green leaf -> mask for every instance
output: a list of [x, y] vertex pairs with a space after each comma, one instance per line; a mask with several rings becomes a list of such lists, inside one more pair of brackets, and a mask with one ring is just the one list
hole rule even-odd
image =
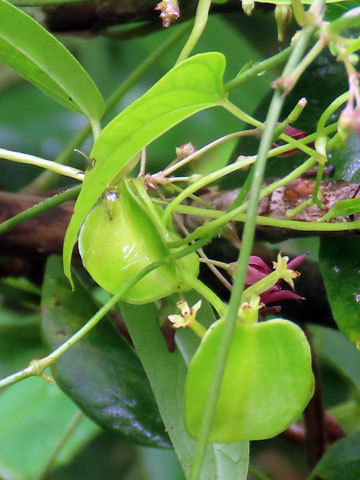
[[342, 479], [351, 480], [358, 480], [360, 477], [360, 432], [359, 432], [351, 436], [341, 439], [330, 446], [312, 473], [310, 480], [315, 480], [316, 478], [320, 478], [324, 480], [338, 480]]
[[[61, 389], [92, 419], [99, 424], [137, 443], [150, 446], [170, 446], [148, 382], [137, 356], [127, 343], [109, 323], [107, 319], [103, 319], [101, 323], [61, 357], [52, 368], [53, 375]], [[63, 275], [61, 257], [53, 256], [48, 260], [43, 289], [42, 306], [44, 339], [53, 350], [64, 342], [77, 331], [96, 313], [97, 307], [79, 281], [75, 279], [76, 291], [72, 293], [69, 283]]]
[[[283, 431], [300, 416], [312, 396], [314, 387], [314, 379], [311, 367], [311, 358], [310, 349], [304, 334], [298, 326], [286, 320], [278, 319], [254, 324], [237, 323], [232, 342], [209, 439], [213, 442], [231, 442], [247, 440], [260, 440], [273, 437]], [[190, 364], [185, 389], [185, 419], [187, 428], [193, 437], [198, 435], [214, 372], [217, 351], [224, 325], [224, 320], [219, 320], [208, 330]]]
[[321, 240], [319, 258], [320, 268], [324, 279], [327, 295], [334, 318], [339, 328], [345, 336], [351, 340], [358, 347], [360, 347], [360, 273], [359, 240], [356, 238], [352, 239], [346, 238], [325, 238]]
[[29, 16], [4, 0], [0, 0], [0, 61], [8, 65], [26, 79], [47, 93], [66, 107], [86, 115], [92, 121], [99, 121], [104, 111], [104, 105], [103, 100], [96, 86], [80, 64], [60, 42]]
[[334, 207], [329, 210], [321, 219], [323, 221], [333, 218], [344, 216], [349, 216], [360, 212], [360, 198], [353, 198], [355, 199], [341, 201], [335, 204]]
[[[195, 444], [185, 429], [184, 422], [184, 389], [187, 370], [186, 364], [191, 358], [199, 343], [197, 338], [190, 330], [177, 331], [177, 343], [178, 347], [173, 353], [169, 353], [165, 341], [158, 324], [159, 317], [163, 313], [153, 304], [138, 306], [122, 303], [121, 308], [128, 328], [149, 379], [163, 419], [174, 447], [187, 478], [189, 474], [193, 457]], [[201, 480], [227, 480], [231, 478], [245, 480], [247, 476], [248, 456], [248, 441], [231, 445], [216, 444], [212, 447], [208, 445], [201, 475]], [[196, 319], [208, 327], [214, 319], [211, 308], [203, 298], [203, 304]], [[191, 306], [199, 300], [199, 295], [194, 292], [189, 292], [183, 296]]]
[[220, 104], [225, 98], [222, 79], [225, 66], [225, 57], [219, 53], [213, 52], [194, 56], [176, 66], [162, 78], [149, 90], [141, 97], [129, 106], [107, 125], [95, 143], [90, 156], [95, 162], [94, 167], [86, 172], [82, 188], [79, 196], [75, 205], [74, 213], [66, 233], [64, 244], [64, 269], [66, 276], [71, 277], [70, 268], [71, 256], [78, 232], [89, 211], [106, 187], [123, 168], [146, 146], [165, 132], [186, 118], [200, 111]]
[[335, 178], [336, 178], [348, 181], [359, 182], [360, 180], [360, 136], [355, 133], [350, 136], [345, 147], [341, 149], [333, 151], [330, 155], [329, 161], [335, 166]]
[[[13, 480], [25, 480], [38, 478], [61, 438], [62, 438], [78, 411], [75, 405], [60, 391], [56, 385], [47, 383], [40, 378], [31, 378], [12, 386], [0, 395], [0, 477]], [[61, 458], [61, 463], [66, 463], [77, 453], [80, 448], [98, 432], [98, 427], [85, 417], [75, 431]], [[7, 472], [6, 476], [2, 477], [2, 472]]]
[[325, 13], [325, 20], [330, 21], [334, 20], [338, 18], [348, 11], [355, 7], [357, 7], [359, 4], [358, 0], [346, 0], [341, 2], [336, 2], [335, 4], [327, 5], [327, 7]]
[[360, 390], [360, 352], [344, 336], [340, 331], [315, 325], [311, 326], [311, 330], [317, 351], [321, 353], [324, 356], [338, 369]]
[[41, 318], [40, 313], [35, 313], [22, 308], [17, 310], [9, 308], [5, 305], [1, 305], [0, 312], [0, 378], [4, 378], [25, 367], [32, 359], [42, 357], [45, 353], [45, 349], [42, 342], [40, 332], [40, 326]]

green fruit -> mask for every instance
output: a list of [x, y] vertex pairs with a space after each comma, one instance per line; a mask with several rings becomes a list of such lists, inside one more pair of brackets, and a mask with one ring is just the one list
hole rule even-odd
[[[165, 229], [157, 212], [149, 197], [147, 203], [133, 192], [131, 185], [136, 183], [136, 180], [125, 180], [120, 185], [117, 192], [94, 207], [88, 216], [81, 229], [79, 240], [79, 248], [84, 266], [96, 282], [103, 288], [111, 293], [117, 292], [123, 284], [150, 264], [172, 254], [165, 240], [175, 240], [180, 237], [173, 231], [169, 232]], [[166, 264], [148, 274], [124, 294], [122, 300], [135, 304], [141, 304], [151, 302], [174, 293], [191, 289], [191, 279], [198, 276], [199, 264], [197, 254], [193, 253], [176, 261]]]
[[[311, 367], [311, 357], [309, 345], [301, 329], [289, 321], [277, 319], [265, 322], [251, 324], [237, 323], [231, 346], [228, 360], [209, 439], [210, 442], [234, 442], [250, 440], [260, 440], [270, 438], [285, 430], [290, 424], [298, 418], [313, 395], [314, 379]], [[206, 402], [214, 372], [217, 352], [225, 321], [219, 320], [208, 330], [190, 364], [185, 389], [185, 420], [188, 431], [194, 437], [198, 436]]]

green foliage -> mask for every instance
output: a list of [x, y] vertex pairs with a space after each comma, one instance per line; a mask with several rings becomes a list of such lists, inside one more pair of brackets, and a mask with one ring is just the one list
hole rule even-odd
[[[38, 478], [47, 464], [59, 442], [66, 432], [78, 410], [74, 404], [60, 391], [56, 385], [49, 384], [40, 379], [31, 379], [19, 384], [0, 395], [0, 477], [12, 480], [24, 480]], [[66, 462], [74, 456], [82, 446], [88, 442], [99, 430], [90, 420], [84, 418], [81, 422], [79, 429], [71, 440], [59, 461]]]
[[360, 457], [359, 453], [360, 441], [360, 433], [356, 434], [340, 440], [329, 447], [321, 461], [319, 462], [310, 478], [314, 480], [319, 477], [325, 480], [337, 480], [341, 478], [348, 480], [358, 480], [360, 473]]
[[124, 167], [145, 147], [163, 133], [181, 121], [197, 112], [220, 104], [225, 98], [222, 82], [225, 65], [225, 58], [220, 53], [209, 53], [195, 56], [183, 62], [174, 68], [141, 97], [132, 104], [107, 125], [94, 145], [90, 155], [95, 164], [86, 174], [81, 192], [75, 206], [74, 214], [68, 227], [64, 243], [64, 272], [70, 278], [70, 264], [72, 252], [80, 226], [85, 219], [91, 207], [101, 194], [105, 188]]
[[344, 200], [339, 202], [322, 217], [323, 221], [342, 216], [349, 216], [360, 212], [360, 198], [355, 198], [350, 200]]
[[65, 47], [35, 21], [30, 17], [4, 0], [0, 0], [0, 15], [2, 19], [0, 27], [0, 60], [8, 65], [25, 78], [68, 108], [84, 114], [91, 120], [98, 121], [102, 115], [104, 110], [103, 100], [96, 86], [81, 66]]
[[360, 280], [360, 265], [358, 239], [335, 238], [335, 239], [326, 238], [321, 240], [319, 259], [321, 270], [325, 283], [327, 294], [331, 307], [334, 318], [339, 328], [345, 336], [351, 340], [356, 346], [360, 347], [360, 294], [359, 290]]
[[[66, 394], [77, 403], [86, 414], [100, 425], [140, 444], [151, 446], [168, 446], [168, 440], [147, 380], [137, 356], [128, 344], [116, 331], [114, 326], [110, 325], [108, 320], [104, 319], [101, 324], [60, 359], [52, 369], [56, 381]], [[44, 283], [42, 300], [43, 322], [43, 333], [49, 348], [54, 349], [68, 339], [96, 312], [97, 306], [79, 281], [75, 277], [76, 293], [72, 293], [71, 289], [62, 271], [61, 258], [56, 256], [49, 258]]]

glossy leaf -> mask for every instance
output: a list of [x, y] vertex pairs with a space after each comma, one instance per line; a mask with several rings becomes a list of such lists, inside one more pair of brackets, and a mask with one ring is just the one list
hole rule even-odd
[[47, 93], [66, 107], [86, 115], [91, 120], [99, 120], [104, 110], [103, 100], [96, 86], [80, 64], [59, 41], [28, 15], [4, 0], [0, 0], [0, 61], [8, 65], [26, 79]]
[[355, 198], [350, 200], [344, 200], [337, 203], [323, 216], [321, 220], [325, 221], [326, 220], [342, 216], [349, 216], [360, 212], [360, 198]]
[[335, 177], [344, 180], [349, 181], [360, 182], [360, 136], [356, 134], [352, 134], [349, 138], [345, 147], [341, 149], [333, 151], [330, 155], [329, 162], [335, 166]]
[[222, 78], [225, 66], [225, 59], [222, 54], [214, 52], [194, 56], [176, 66], [171, 70], [141, 97], [129, 106], [107, 125], [95, 143], [90, 156], [95, 162], [94, 167], [87, 171], [80, 194], [75, 205], [74, 213], [66, 233], [64, 245], [64, 269], [66, 274], [70, 279], [70, 268], [71, 256], [78, 232], [89, 211], [106, 187], [123, 168], [146, 146], [165, 132], [186, 118], [202, 110], [218, 105], [225, 97]]
[[[211, 442], [232, 442], [246, 440], [259, 440], [273, 437], [283, 431], [299, 417], [313, 394], [314, 379], [311, 367], [311, 358], [309, 345], [301, 329], [289, 321], [278, 319], [251, 325], [237, 323], [233, 337], [224, 377], [209, 438]], [[217, 352], [225, 321], [220, 320], [208, 330], [190, 364], [185, 389], [185, 417], [187, 429], [194, 438], [198, 435], [214, 371]]]
[[356, 433], [356, 434], [339, 440], [330, 446], [323, 457], [320, 461], [311, 475], [310, 480], [315, 480], [318, 478], [325, 480], [338, 480], [342, 479], [351, 480], [358, 480], [360, 477], [360, 432]]
[[[184, 425], [184, 388], [187, 371], [186, 364], [197, 347], [199, 342], [197, 338], [192, 332], [187, 330], [179, 332], [181, 337], [179, 347], [171, 354], [167, 349], [164, 338], [157, 322], [162, 312], [153, 304], [138, 306], [121, 303], [121, 310], [137, 351], [146, 371], [158, 403], [161, 414], [178, 457], [185, 473], [186, 478], [188, 478], [194, 453], [195, 443], [188, 434]], [[208, 446], [201, 474], [201, 480], [227, 480], [231, 478], [245, 479], [247, 474], [248, 458], [248, 442], [236, 444]], [[214, 319], [210, 306], [203, 300], [203, 305], [199, 312], [199, 321], [208, 326]], [[184, 298], [191, 304], [195, 303], [200, 297], [194, 292], [184, 293]]]
[[352, 239], [344, 238], [328, 238], [321, 239], [319, 261], [321, 270], [324, 280], [328, 298], [334, 318], [339, 328], [345, 336], [351, 340], [356, 346], [360, 347], [360, 271], [359, 240], [356, 238]]
[[[103, 319], [101, 323], [60, 358], [52, 368], [52, 372], [60, 388], [91, 418], [99, 424], [137, 443], [150, 446], [170, 446], [162, 423], [146, 376], [134, 351], [109, 323], [107, 319]], [[49, 259], [44, 280], [42, 305], [43, 317], [43, 331], [44, 337], [49, 346], [54, 349], [65, 341], [96, 313], [97, 307], [79, 282], [75, 278], [76, 290], [73, 294], [62, 270], [61, 258], [53, 256]]]
[[[56, 385], [47, 383], [39, 378], [32, 378], [12, 386], [0, 395], [0, 478], [15, 480], [25, 480], [38, 478], [60, 440], [73, 420], [78, 411], [77, 407], [60, 391]], [[78, 451], [85, 444], [99, 431], [98, 427], [85, 417], [74, 432], [62, 456], [61, 463], [67, 463]]]

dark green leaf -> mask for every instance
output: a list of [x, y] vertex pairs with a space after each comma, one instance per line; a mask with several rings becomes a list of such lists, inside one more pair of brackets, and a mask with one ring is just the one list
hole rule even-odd
[[[0, 395], [0, 477], [12, 480], [25, 480], [38, 478], [44, 467], [78, 411], [76, 407], [55, 385], [47, 383], [39, 378], [31, 378], [16, 384]], [[80, 424], [62, 458], [62, 463], [68, 462], [81, 447], [99, 431], [98, 427], [85, 417]]]
[[[91, 418], [102, 426], [110, 429], [140, 444], [151, 446], [165, 446], [169, 445], [147, 378], [135, 353], [109, 323], [106, 318], [100, 324], [60, 358], [53, 367], [52, 371], [59, 386]], [[63, 343], [96, 313], [97, 308], [82, 285], [75, 278], [76, 286], [75, 293], [73, 293], [62, 271], [61, 258], [56, 256], [49, 258], [45, 276], [42, 301], [44, 338], [52, 350]]]
[[324, 279], [328, 298], [334, 318], [339, 328], [345, 336], [349, 338], [357, 347], [360, 347], [360, 270], [359, 239], [335, 238], [325, 238], [321, 240], [319, 259], [321, 271]]
[[95, 162], [95, 166], [86, 173], [81, 191], [76, 203], [73, 216], [66, 233], [64, 245], [64, 267], [65, 273], [70, 279], [70, 268], [71, 256], [78, 232], [89, 211], [106, 187], [123, 168], [147, 145], [172, 127], [188, 117], [200, 111], [220, 104], [225, 98], [222, 81], [225, 65], [225, 57], [219, 53], [213, 52], [194, 56], [176, 66], [171, 70], [141, 97], [119, 114], [103, 131], [94, 145], [91, 155]]
[[318, 351], [323, 355], [334, 365], [360, 390], [360, 352], [346, 339], [342, 333], [333, 329], [317, 326], [312, 326], [311, 329], [316, 346]]
[[341, 201], [335, 204], [334, 207], [329, 210], [326, 215], [325, 215], [320, 219], [323, 221], [333, 218], [352, 215], [360, 212], [360, 198], [353, 198], [355, 199]]
[[95, 85], [83, 68], [64, 46], [33, 19], [4, 0], [0, 0], [0, 61], [8, 65], [26, 79], [50, 95], [66, 107], [84, 114], [91, 120], [98, 121], [102, 115], [104, 110], [103, 100]]
[[324, 456], [316, 467], [310, 478], [313, 480], [320, 478], [324, 480], [358, 480], [360, 477], [360, 432], [354, 435], [341, 439], [329, 447]]
[[345, 147], [341, 149], [331, 152], [329, 158], [329, 162], [335, 166], [335, 177], [344, 180], [349, 181], [360, 182], [360, 136], [356, 134], [352, 134], [349, 138]]

